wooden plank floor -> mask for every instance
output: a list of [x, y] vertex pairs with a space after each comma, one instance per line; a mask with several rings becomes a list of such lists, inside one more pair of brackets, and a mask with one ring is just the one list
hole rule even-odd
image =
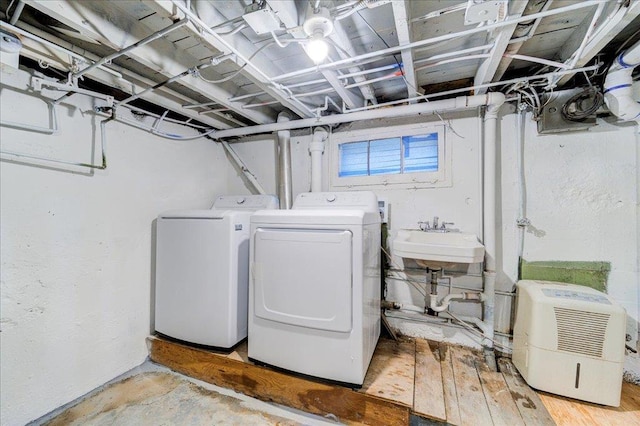
[[559, 426], [589, 426], [593, 425], [612, 426], [636, 426], [640, 425], [640, 386], [629, 383], [623, 382], [621, 401], [620, 407], [610, 407], [576, 400], [543, 392], [539, 392], [540, 397], [550, 413], [552, 417]]
[[253, 364], [248, 360], [246, 342], [228, 354], [215, 353], [153, 337], [149, 338], [151, 359], [181, 373], [264, 400], [271, 401], [315, 414], [334, 416], [342, 422], [350, 424], [388, 425], [408, 425], [410, 413], [434, 421], [457, 425], [559, 425], [640, 425], [640, 393], [637, 386], [625, 384], [622, 405], [618, 410], [537, 392], [528, 387], [509, 359], [499, 359], [500, 372], [491, 371], [480, 352], [466, 348], [418, 339], [401, 338], [398, 342], [382, 338], [378, 345], [362, 388], [357, 390]]

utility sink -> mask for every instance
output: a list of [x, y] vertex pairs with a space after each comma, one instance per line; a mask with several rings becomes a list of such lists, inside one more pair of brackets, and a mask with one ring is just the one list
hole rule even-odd
[[395, 255], [415, 260], [421, 267], [440, 268], [462, 263], [466, 264], [482, 262], [484, 258], [484, 247], [478, 240], [476, 234], [457, 232], [427, 232], [420, 230], [403, 229], [399, 231], [393, 242], [393, 251]]

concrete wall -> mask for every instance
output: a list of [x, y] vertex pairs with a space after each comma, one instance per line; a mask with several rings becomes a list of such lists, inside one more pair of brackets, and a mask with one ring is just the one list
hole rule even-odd
[[[108, 147], [108, 169], [90, 174], [73, 167], [49, 168], [4, 161], [0, 162], [1, 323], [0, 344], [1, 424], [18, 425], [39, 417], [51, 410], [78, 397], [144, 361], [147, 355], [145, 339], [150, 333], [153, 273], [153, 221], [160, 211], [175, 208], [208, 208], [216, 196], [226, 192], [228, 162], [220, 147], [209, 141], [172, 142], [118, 123], [109, 123], [107, 127]], [[91, 99], [75, 94], [59, 107], [60, 135], [50, 136], [0, 127], [1, 149], [69, 160], [90, 161], [92, 151], [99, 150], [98, 118], [92, 113]], [[41, 100], [16, 93], [5, 85], [9, 84], [24, 88], [27, 81], [24, 73], [11, 76], [3, 73], [0, 111], [4, 121], [19, 121], [46, 125], [47, 110]], [[181, 134], [186, 129], [176, 126], [171, 131]]]
[[[637, 144], [633, 126], [610, 124], [599, 119], [598, 126], [589, 131], [556, 135], [537, 135], [535, 122], [528, 116], [526, 121], [524, 162], [527, 193], [527, 217], [532, 221], [525, 234], [524, 259], [528, 261], [553, 260], [611, 262], [607, 292], [624, 306], [628, 314], [628, 331], [633, 346], [637, 343], [638, 305], [638, 176]], [[415, 228], [419, 220], [431, 219], [434, 215], [456, 223], [456, 227], [481, 235], [481, 139], [480, 122], [475, 112], [447, 116], [455, 132], [447, 130], [452, 156], [452, 186], [443, 188], [416, 187], [408, 189], [373, 188], [379, 197], [385, 197], [390, 205], [390, 237], [400, 228]], [[498, 190], [498, 262], [497, 291], [512, 292], [517, 279], [519, 238], [517, 225], [519, 200], [516, 154], [518, 148], [517, 116], [509, 105], [502, 108], [500, 131]], [[275, 191], [277, 173], [274, 141], [269, 137], [254, 137], [232, 145], [267, 190]], [[401, 320], [392, 320], [393, 325], [408, 334], [477, 346], [479, 340], [457, 329]], [[292, 139], [293, 196], [310, 188], [309, 136], [295, 134]], [[424, 297], [412, 286], [401, 280], [389, 279], [387, 299], [422, 306]], [[499, 294], [496, 299], [496, 324], [498, 331], [509, 333], [513, 298]], [[454, 285], [472, 288], [481, 287], [480, 270], [474, 265], [468, 269], [450, 271]], [[480, 306], [473, 303], [453, 303], [452, 311], [458, 314], [480, 316]], [[375, 137], [376, 129], [409, 122], [379, 120], [357, 126], [371, 129], [370, 137]], [[637, 356], [629, 356], [626, 368], [633, 376], [640, 374]], [[239, 173], [234, 170], [229, 177], [233, 192], [250, 191], [233, 178]], [[396, 275], [425, 281], [422, 271], [407, 271]], [[328, 148], [324, 157], [324, 172], [329, 170]], [[423, 118], [425, 125], [439, 124], [432, 118]], [[323, 187], [330, 190], [330, 182], [325, 173]], [[393, 258], [399, 265], [403, 266], [401, 259]], [[351, 126], [337, 131], [351, 131]], [[416, 266], [407, 261], [407, 267]]]

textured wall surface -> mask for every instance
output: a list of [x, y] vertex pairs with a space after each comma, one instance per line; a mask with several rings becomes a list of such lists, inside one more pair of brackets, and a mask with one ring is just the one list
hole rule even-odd
[[[118, 123], [109, 123], [107, 127], [108, 145], [108, 169], [90, 175], [3, 161], [0, 165], [1, 349], [0, 365], [2, 425], [19, 425], [36, 418], [143, 362], [147, 354], [145, 338], [150, 333], [153, 273], [153, 221], [160, 211], [175, 208], [208, 208], [216, 196], [226, 192], [227, 160], [221, 148], [210, 141], [171, 142]], [[75, 95], [59, 107], [60, 135], [50, 136], [0, 127], [2, 149], [68, 160], [89, 161], [92, 148], [99, 151], [98, 117], [93, 116], [91, 98]], [[19, 95], [2, 87], [2, 119], [46, 125], [46, 109], [38, 98]], [[26, 85], [25, 75], [21, 73], [12, 77], [2, 74], [3, 84]], [[181, 127], [167, 128], [176, 133], [185, 132]]]

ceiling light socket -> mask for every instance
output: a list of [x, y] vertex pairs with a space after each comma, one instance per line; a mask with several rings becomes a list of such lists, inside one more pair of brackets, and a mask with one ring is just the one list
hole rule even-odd
[[497, 21], [501, 16], [501, 9], [506, 6], [505, 0], [493, 1], [473, 0], [469, 0], [465, 13], [465, 19], [464, 21], [465, 25], [469, 25], [478, 24], [489, 21]]
[[307, 13], [303, 28], [306, 34], [310, 37], [325, 37], [332, 33], [334, 28], [334, 24], [329, 11], [326, 7], [321, 7], [314, 11], [313, 7], [308, 7]]

